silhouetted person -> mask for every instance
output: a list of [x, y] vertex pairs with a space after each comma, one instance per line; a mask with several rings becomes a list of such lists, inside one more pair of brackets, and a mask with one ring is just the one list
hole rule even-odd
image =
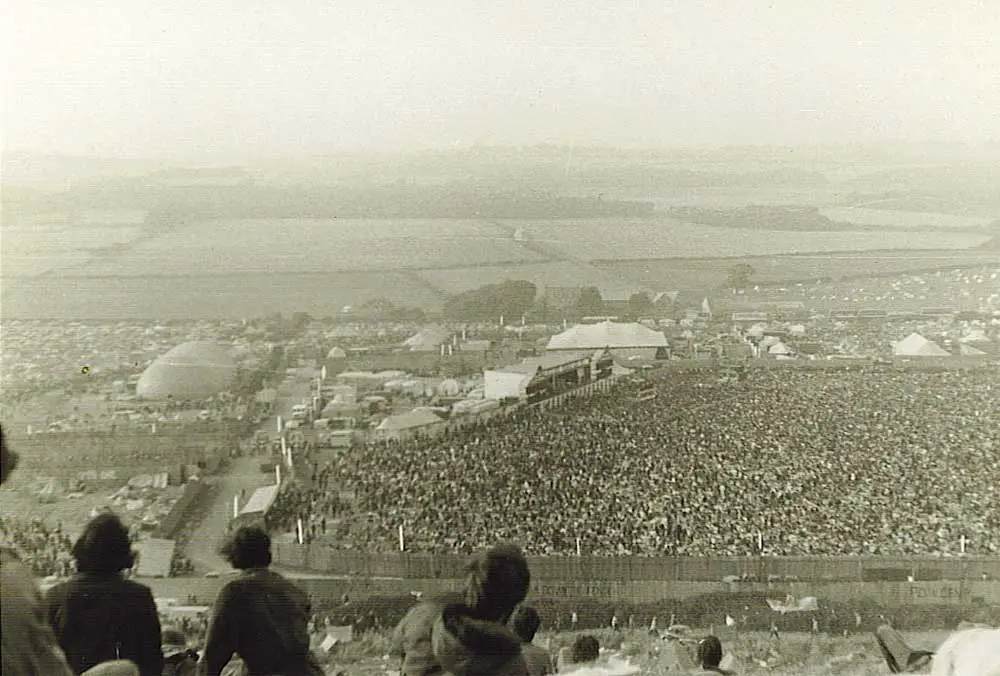
[[551, 654], [544, 648], [533, 643], [534, 638], [540, 625], [540, 619], [536, 610], [529, 606], [521, 606], [515, 613], [511, 621], [512, 628], [522, 642], [521, 651], [527, 665], [529, 676], [541, 676], [554, 673], [554, 666]]
[[239, 527], [222, 548], [222, 554], [241, 574], [222, 588], [215, 603], [202, 660], [208, 676], [218, 676], [235, 653], [242, 659], [250, 676], [322, 676], [323, 672], [309, 650], [308, 620], [311, 610], [307, 595], [291, 582], [268, 568], [272, 560], [270, 538], [260, 526]]
[[134, 663], [142, 676], [160, 676], [163, 664], [160, 623], [153, 597], [148, 587], [124, 578], [122, 573], [133, 566], [134, 558], [128, 530], [115, 514], [103, 513], [92, 519], [72, 548], [78, 572], [71, 580], [53, 587], [46, 596], [46, 616], [73, 672], [79, 674], [103, 662], [124, 659]]

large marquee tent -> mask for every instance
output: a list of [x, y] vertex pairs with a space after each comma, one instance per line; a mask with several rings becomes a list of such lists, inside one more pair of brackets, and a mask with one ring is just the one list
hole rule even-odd
[[137, 396], [148, 399], [161, 399], [194, 400], [205, 399], [229, 388], [237, 371], [236, 363], [226, 350], [215, 343], [203, 341], [194, 341], [178, 345], [154, 361], [141, 375], [136, 387]]

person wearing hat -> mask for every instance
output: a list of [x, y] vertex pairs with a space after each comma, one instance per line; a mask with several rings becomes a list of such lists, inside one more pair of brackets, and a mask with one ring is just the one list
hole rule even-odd
[[[73, 676], [74, 672], [70, 667], [52, 629], [46, 621], [41, 596], [30, 571], [15, 551], [6, 547], [0, 547], [0, 588], [2, 595], [0, 606], [0, 673], [21, 676]], [[135, 665], [125, 659], [99, 664], [85, 672], [85, 676], [139, 676]], [[5, 483], [17, 465], [19, 457], [8, 445], [0, 425], [0, 484]]]
[[186, 636], [182, 630], [171, 627], [163, 629], [161, 642], [164, 660], [164, 667], [161, 676], [191, 676], [196, 673], [198, 660], [198, 653], [188, 648]]

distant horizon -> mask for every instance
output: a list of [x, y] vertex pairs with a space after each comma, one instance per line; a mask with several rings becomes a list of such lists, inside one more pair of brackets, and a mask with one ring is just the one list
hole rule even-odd
[[7, 160], [13, 158], [137, 162], [201, 162], [282, 161], [311, 160], [341, 157], [364, 158], [386, 158], [416, 156], [427, 154], [460, 154], [478, 150], [493, 151], [520, 151], [541, 150], [640, 153], [698, 153], [755, 152], [766, 154], [784, 151], [798, 153], [814, 152], [907, 153], [922, 154], [938, 152], [950, 155], [957, 154], [979, 157], [995, 154], [1000, 160], [1000, 140], [981, 143], [945, 141], [884, 140], [867, 142], [767, 143], [755, 144], [735, 143], [667, 144], [575, 144], [555, 142], [519, 143], [478, 143], [371, 149], [353, 148], [330, 149], [308, 153], [281, 152], [259, 153], [233, 151], [205, 154], [171, 153], [122, 154], [66, 152], [25, 147], [14, 148], [0, 147], [0, 158]]

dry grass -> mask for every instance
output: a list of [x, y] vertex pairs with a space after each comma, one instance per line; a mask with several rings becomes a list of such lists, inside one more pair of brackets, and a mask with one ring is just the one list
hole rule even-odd
[[[722, 641], [727, 660], [732, 659], [730, 667], [737, 674], [772, 674], [776, 676], [885, 676], [889, 671], [869, 632], [846, 637], [795, 633], [782, 634], [778, 641], [763, 632], [739, 632], [720, 628], [716, 633]], [[597, 637], [602, 647], [614, 651], [640, 668], [642, 674], [664, 674], [682, 671], [670, 645], [644, 631], [615, 631], [604, 629], [578, 632], [541, 632], [535, 642], [547, 647], [554, 656], [560, 648], [570, 646], [578, 635], [589, 634]], [[394, 658], [388, 657], [388, 633], [370, 633], [333, 651], [322, 660], [329, 674], [338, 672], [373, 674], [398, 670], [399, 664]], [[906, 632], [906, 639], [915, 646], [935, 648], [949, 632], [935, 632]]]

